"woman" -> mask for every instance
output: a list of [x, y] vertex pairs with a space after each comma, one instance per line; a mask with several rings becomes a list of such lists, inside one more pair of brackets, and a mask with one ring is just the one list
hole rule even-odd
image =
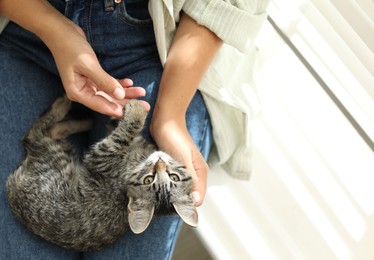
[[[0, 35], [0, 94], [2, 102], [0, 109], [2, 127], [0, 136], [2, 156], [0, 160], [1, 192], [0, 249], [0, 258], [21, 259], [74, 259], [84, 257], [91, 259], [170, 259], [181, 221], [176, 217], [157, 217], [143, 234], [135, 235], [129, 232], [113, 245], [101, 251], [85, 253], [69, 251], [43, 241], [27, 231], [13, 218], [7, 205], [4, 186], [8, 174], [15, 169], [24, 154], [20, 140], [36, 118], [55, 98], [65, 92], [69, 98], [97, 112], [95, 127], [91, 135], [87, 137], [89, 143], [103, 136], [103, 126], [107, 116], [120, 117], [126, 99], [143, 97], [145, 107], [150, 110], [148, 121], [149, 134], [160, 148], [185, 163], [195, 181], [194, 196], [197, 206], [202, 204], [205, 194], [208, 168], [206, 162], [212, 142], [210, 118], [201, 93], [197, 89], [209, 67], [222, 45], [223, 41], [242, 51], [248, 48], [248, 35], [244, 31], [246, 22], [254, 22], [255, 32], [264, 18], [263, 10], [267, 1], [236, 1], [235, 5], [220, 0], [212, 1], [192, 0], [188, 1], [132, 0], [0, 0], [0, 13], [11, 20]], [[223, 149], [217, 145], [218, 152]]]

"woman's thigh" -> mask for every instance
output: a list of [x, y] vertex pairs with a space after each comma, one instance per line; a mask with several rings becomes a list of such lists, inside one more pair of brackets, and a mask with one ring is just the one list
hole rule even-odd
[[[80, 254], [60, 248], [45, 241], [34, 235], [30, 232], [15, 219], [8, 206], [5, 190], [5, 185], [8, 175], [18, 166], [24, 155], [24, 150], [21, 141], [23, 137], [37, 117], [47, 108], [56, 97], [62, 95], [63, 89], [59, 78], [47, 71], [20, 52], [14, 44], [9, 45], [4, 43], [4, 37], [8, 35], [5, 33], [0, 35], [0, 126], [0, 181], [1, 185], [0, 190], [0, 259], [78, 259]], [[12, 29], [13, 25], [11, 23], [8, 29]]]

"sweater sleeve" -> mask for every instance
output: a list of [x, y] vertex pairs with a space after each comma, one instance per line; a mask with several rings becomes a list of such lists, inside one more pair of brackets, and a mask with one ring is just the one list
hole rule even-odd
[[186, 0], [183, 6], [183, 11], [194, 19], [201, 25], [206, 27], [212, 31], [226, 43], [245, 53], [249, 52], [253, 46], [254, 39], [267, 16], [265, 9], [270, 0], [267, 0], [215, 0]]
[[9, 21], [5, 16], [0, 16], [0, 33], [2, 32]]

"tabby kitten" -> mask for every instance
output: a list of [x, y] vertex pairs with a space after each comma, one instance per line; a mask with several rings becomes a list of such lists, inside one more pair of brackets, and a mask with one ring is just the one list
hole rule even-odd
[[91, 147], [84, 156], [83, 163], [79, 161], [72, 148], [66, 139], [71, 134], [91, 129], [91, 120], [73, 120], [66, 116], [70, 109], [71, 102], [64, 96], [54, 102], [50, 109], [35, 122], [23, 141], [26, 152], [26, 156], [19, 166], [7, 179], [7, 193], [10, 206], [15, 216], [34, 233], [47, 240], [64, 247], [82, 251], [99, 249], [108, 244], [112, 243], [122, 235], [129, 226], [134, 233], [142, 233], [147, 227], [155, 213], [170, 214], [176, 211], [186, 223], [193, 226], [197, 225], [198, 215], [191, 195], [193, 183], [184, 166], [163, 152], [155, 150], [154, 146], [146, 142], [140, 135], [147, 114], [143, 106], [136, 100], [129, 101], [125, 107], [123, 119], [119, 120], [118, 125], [108, 136]]

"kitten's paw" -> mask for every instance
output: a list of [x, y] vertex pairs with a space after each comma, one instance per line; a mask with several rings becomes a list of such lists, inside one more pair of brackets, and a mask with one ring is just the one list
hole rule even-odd
[[71, 102], [64, 94], [64, 96], [57, 98], [52, 105], [51, 110], [51, 114], [52, 112], [57, 120], [55, 121], [59, 121], [63, 119], [67, 115], [70, 110], [71, 106]]
[[127, 121], [139, 121], [144, 122], [145, 119], [147, 115], [147, 113], [143, 105], [137, 100], [134, 99], [127, 102], [124, 108], [124, 120]]

